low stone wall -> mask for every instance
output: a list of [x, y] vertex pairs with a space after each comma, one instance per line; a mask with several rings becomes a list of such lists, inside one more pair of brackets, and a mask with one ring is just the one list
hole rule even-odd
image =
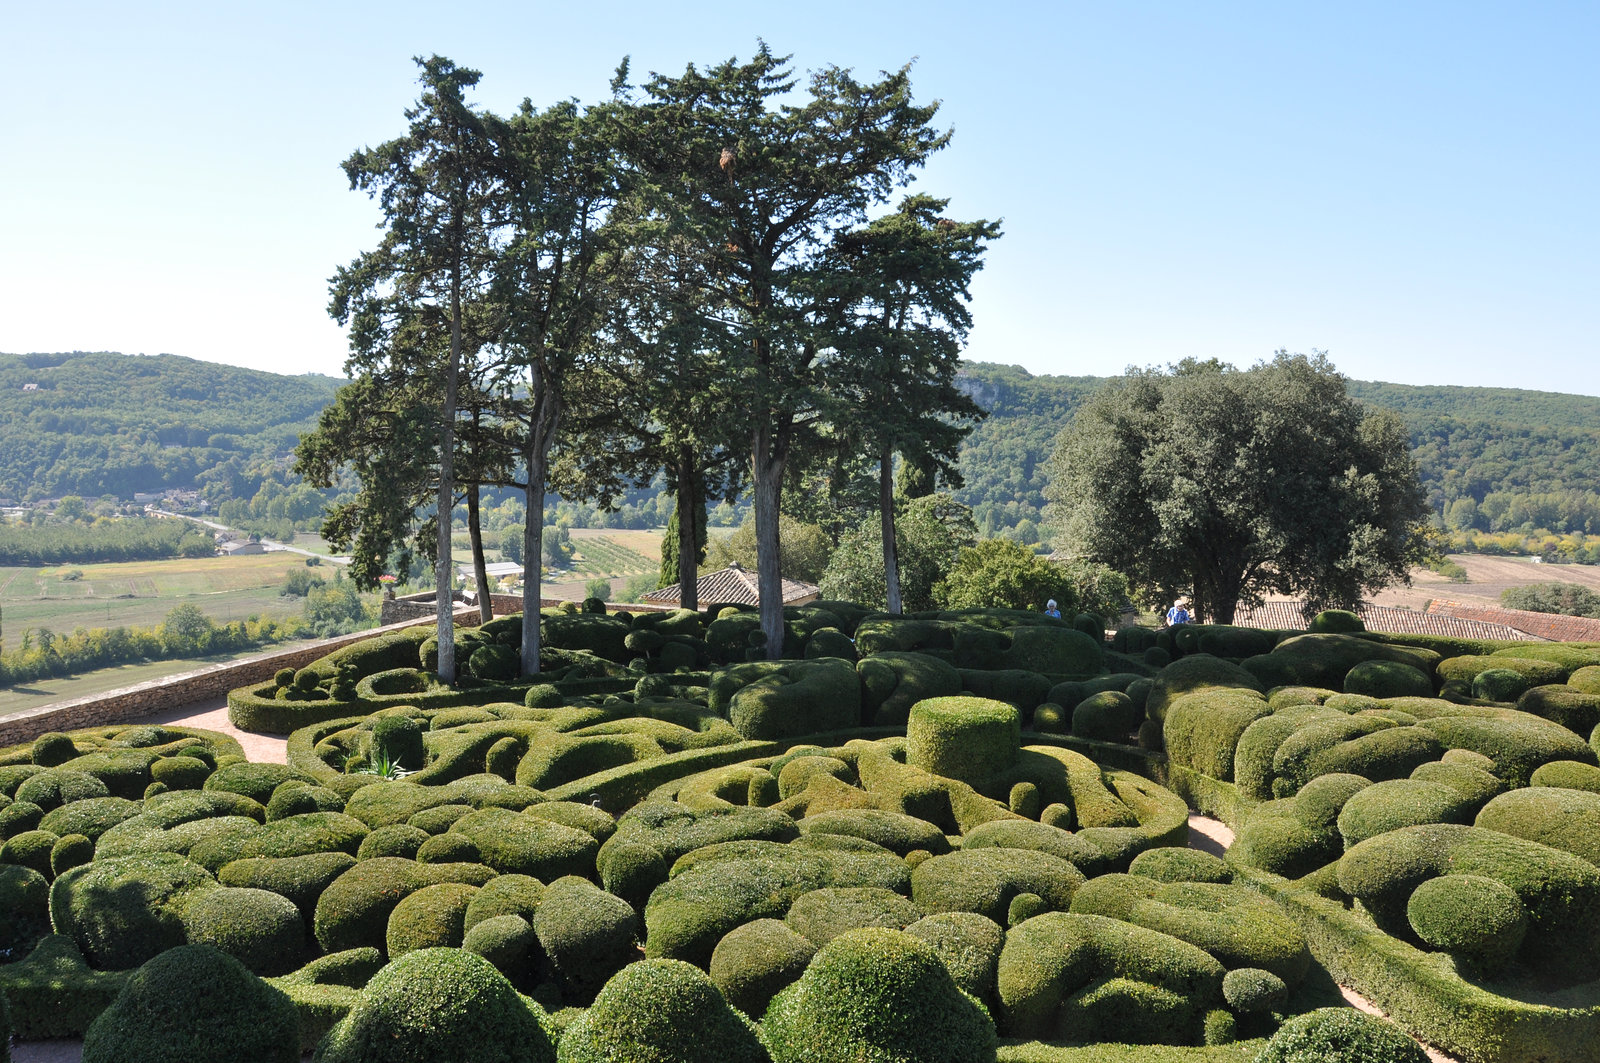
[[[31, 740], [43, 733], [128, 722], [177, 706], [224, 696], [233, 688], [266, 681], [284, 667], [301, 668], [337, 649], [389, 631], [433, 620], [431, 610], [426, 620], [412, 620], [179, 673], [111, 691], [50, 703], [0, 717], [0, 748]], [[476, 624], [476, 610], [458, 608], [455, 618], [458, 625]]]

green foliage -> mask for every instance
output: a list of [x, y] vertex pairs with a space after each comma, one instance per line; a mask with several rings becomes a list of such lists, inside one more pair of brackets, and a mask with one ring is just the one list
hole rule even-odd
[[932, 949], [910, 935], [887, 929], [862, 929], [842, 934], [820, 950], [799, 981], [776, 997], [762, 1026], [775, 1063], [976, 1063], [994, 1057], [995, 1029], [984, 1009], [960, 991]]
[[469, 1059], [491, 1063], [554, 1063], [556, 1055], [543, 1010], [518, 995], [510, 982], [482, 957], [457, 949], [421, 949], [394, 961], [374, 976], [347, 1017], [340, 1021], [319, 1045], [314, 1059], [319, 1063], [433, 1063], [440, 1060]]
[[767, 918], [754, 920], [731, 931], [722, 938], [713, 951], [708, 968], [711, 979], [731, 1004], [749, 1017], [763, 1015], [774, 996], [802, 975], [818, 947], [781, 920]]
[[564, 876], [548, 884], [533, 918], [533, 925], [550, 965], [553, 977], [567, 1001], [581, 1005], [590, 1002], [611, 977], [639, 957], [636, 945], [637, 917], [630, 904], [577, 876]]
[[1283, 1024], [1256, 1058], [1256, 1063], [1424, 1063], [1428, 1058], [1422, 1047], [1389, 1021], [1345, 1007], [1319, 1009], [1291, 1018]]
[[[779, 523], [779, 536], [781, 547], [780, 571], [785, 578], [817, 583], [824, 577], [833, 549], [832, 541], [821, 528], [782, 514]], [[706, 556], [706, 567], [716, 571], [736, 563], [750, 573], [758, 572], [755, 518], [753, 513], [730, 535], [710, 540]]]
[[300, 1056], [298, 1020], [294, 1005], [282, 991], [259, 979], [235, 959], [202, 943], [172, 949], [151, 960], [135, 972], [110, 1006], [89, 1027], [84, 1037], [83, 1060], [99, 1063], [136, 1059], [153, 1063], [294, 1063]]
[[961, 550], [941, 592], [935, 591], [947, 608], [1006, 608], [1018, 610], [1042, 610], [1048, 600], [1055, 599], [1064, 615], [1078, 612], [1078, 599], [1065, 570], [1011, 540], [985, 540]]
[[188, 901], [181, 914], [187, 943], [210, 945], [235, 959], [256, 974], [264, 976], [286, 974], [300, 965], [305, 937], [305, 927], [299, 911], [291, 900], [263, 889], [223, 887], [202, 892]]
[[1370, 660], [1354, 665], [1346, 675], [1344, 681], [1344, 692], [1360, 694], [1380, 699], [1405, 696], [1430, 697], [1434, 694], [1433, 682], [1428, 674], [1413, 666], [1394, 661]]
[[1500, 596], [1501, 605], [1507, 608], [1583, 617], [1600, 617], [1600, 594], [1582, 584], [1559, 582], [1547, 582], [1503, 589]]
[[[961, 548], [977, 536], [968, 509], [942, 493], [902, 501], [895, 517], [895, 537], [903, 612], [937, 609], [936, 588], [947, 579]], [[831, 556], [820, 581], [823, 596], [883, 608], [887, 606], [881, 520], [874, 515], [844, 535]]]
[[217, 888], [214, 879], [201, 867], [171, 852], [103, 858], [70, 870], [55, 881], [50, 892], [50, 917], [57, 932], [71, 936], [87, 960], [95, 967], [116, 970], [132, 968], [185, 941], [182, 911], [193, 895]]
[[1009, 767], [1016, 761], [1020, 747], [1020, 718], [1016, 708], [1003, 702], [971, 697], [946, 697], [922, 700], [911, 707], [907, 728], [907, 763], [934, 774], [978, 784]]
[[1098, 390], [1059, 439], [1048, 471], [1051, 522], [1065, 529], [1085, 554], [1168, 596], [1180, 587], [1192, 590], [1199, 616], [1231, 623], [1236, 606], [1272, 590], [1305, 598], [1313, 608], [1352, 604], [1383, 586], [1402, 579], [1426, 550], [1423, 532], [1424, 495], [1398, 418], [1364, 407], [1346, 392], [1346, 383], [1321, 354], [1309, 358], [1280, 351], [1274, 360], [1245, 371], [1189, 360], [1168, 369], [1136, 371]]
[[418, 949], [441, 947], [460, 947], [462, 943], [466, 910], [478, 891], [477, 886], [455, 882], [443, 882], [423, 887], [405, 896], [389, 916], [385, 937], [387, 953], [392, 960]]
[[977, 847], [933, 857], [918, 864], [911, 875], [913, 901], [926, 913], [961, 911], [977, 913], [1005, 926], [1012, 899], [1023, 893], [1036, 894], [1051, 910], [1064, 911], [1070, 906], [1073, 893], [1085, 881], [1083, 873], [1064, 858], [1041, 851], [995, 847]]
[[389, 917], [402, 899], [425, 886], [450, 882], [481, 886], [496, 876], [489, 868], [473, 864], [421, 864], [401, 858], [382, 857], [360, 861], [341, 874], [323, 890], [316, 903], [314, 918], [315, 937], [322, 948], [327, 953], [362, 947], [385, 948]]
[[636, 962], [608, 981], [591, 1008], [562, 1034], [557, 1058], [563, 1063], [688, 1063], [710, 1059], [735, 1063], [767, 1063], [768, 1056], [750, 1020], [734, 1011], [712, 980], [695, 967], [677, 960], [658, 960]]
[[861, 718], [860, 685], [852, 663], [832, 657], [799, 662], [753, 662], [718, 671], [710, 684], [710, 709], [727, 718], [746, 739], [769, 739], [823, 732], [858, 726]]
[[795, 901], [785, 918], [787, 924], [819, 948], [846, 931], [869, 927], [883, 927], [900, 930], [917, 921], [922, 914], [912, 902], [894, 891], [877, 887], [849, 887], [845, 888], [824, 888], [804, 894]]
[[1458, 957], [1471, 972], [1491, 975], [1497, 972], [1519, 951], [1528, 927], [1528, 913], [1514, 889], [1495, 879], [1472, 875], [1444, 875], [1422, 882], [1408, 898], [1406, 913], [1411, 927], [1425, 944]]

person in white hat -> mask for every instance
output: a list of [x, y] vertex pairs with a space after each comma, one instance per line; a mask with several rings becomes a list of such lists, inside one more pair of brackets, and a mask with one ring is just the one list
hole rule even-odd
[[1055, 599], [1049, 599], [1045, 611], [1045, 615], [1055, 618], [1060, 618], [1061, 614]]
[[1190, 600], [1187, 596], [1181, 596], [1174, 601], [1173, 605], [1167, 612], [1166, 618], [1169, 628], [1192, 622], [1193, 618], [1189, 610]]

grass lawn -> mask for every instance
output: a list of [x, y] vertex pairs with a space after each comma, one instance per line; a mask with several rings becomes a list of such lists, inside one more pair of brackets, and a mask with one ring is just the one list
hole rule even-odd
[[[302, 608], [301, 599], [281, 597], [277, 592], [289, 571], [304, 568], [307, 558], [290, 552], [258, 555], [79, 565], [39, 568], [0, 567], [0, 601], [8, 643], [14, 641], [25, 629], [44, 627], [62, 633], [81, 627], [156, 626], [178, 603], [193, 602], [218, 624], [255, 614], [284, 616], [298, 614]], [[325, 564], [312, 570], [331, 580], [333, 569]], [[74, 580], [61, 578], [74, 571], [82, 575]]]
[[99, 693], [193, 670], [208, 664], [220, 663], [301, 645], [296, 641], [239, 652], [197, 659], [148, 662], [111, 667], [61, 679], [43, 679], [13, 687], [0, 687], [0, 717], [47, 704]]

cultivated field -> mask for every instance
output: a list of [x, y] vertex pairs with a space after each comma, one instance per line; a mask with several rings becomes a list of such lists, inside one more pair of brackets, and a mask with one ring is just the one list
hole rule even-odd
[[1580, 584], [1600, 593], [1600, 566], [1540, 564], [1529, 558], [1503, 557], [1483, 555], [1450, 555], [1449, 559], [1467, 571], [1468, 583], [1456, 583], [1427, 569], [1413, 569], [1411, 588], [1389, 588], [1373, 598], [1375, 604], [1423, 609], [1431, 599], [1448, 599], [1476, 605], [1498, 606], [1501, 592], [1508, 588], [1540, 583], [1559, 582]]
[[[301, 612], [301, 600], [281, 597], [278, 592], [289, 570], [304, 569], [306, 558], [296, 553], [277, 552], [260, 555], [78, 565], [43, 568], [0, 567], [0, 601], [6, 634], [16, 637], [25, 629], [42, 627], [65, 633], [79, 627], [157, 626], [176, 605], [192, 601], [218, 624], [252, 615], [287, 615]], [[325, 565], [313, 570], [331, 580], [334, 569]], [[62, 578], [74, 572], [82, 574], [76, 579]]]

